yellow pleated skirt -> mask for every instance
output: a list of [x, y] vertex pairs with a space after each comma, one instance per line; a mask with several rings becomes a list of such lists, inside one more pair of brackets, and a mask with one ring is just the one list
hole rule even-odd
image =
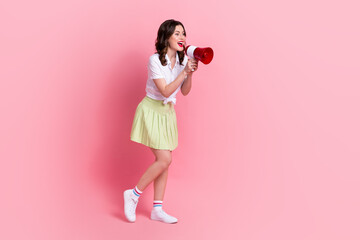
[[135, 142], [140, 143], [152, 148], [157, 149], [174, 150], [178, 145], [178, 134], [176, 114], [173, 104], [163, 104], [163, 100], [156, 100], [149, 97], [145, 96], [143, 100], [138, 104], [133, 121], [130, 139]]

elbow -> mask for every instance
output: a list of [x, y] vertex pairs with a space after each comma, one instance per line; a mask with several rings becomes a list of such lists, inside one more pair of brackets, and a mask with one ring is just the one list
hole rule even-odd
[[182, 91], [183, 96], [187, 96], [189, 93], [189, 91], [186, 92], [182, 90], [181, 93]]

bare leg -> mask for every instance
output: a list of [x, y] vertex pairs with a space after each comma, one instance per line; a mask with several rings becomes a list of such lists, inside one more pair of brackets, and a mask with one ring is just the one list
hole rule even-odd
[[[164, 197], [165, 193], [166, 186], [167, 182], [168, 172], [168, 168], [162, 172], [154, 181], [154, 200], [158, 200], [162, 201]], [[173, 152], [171, 150], [170, 152], [170, 159], [172, 159], [171, 153]], [[154, 151], [153, 151], [156, 157], [156, 154], [158, 154], [158, 152]], [[168, 155], [168, 151], [166, 154]]]
[[163, 197], [164, 198], [167, 181], [168, 173], [168, 169], [165, 169], [154, 181], [154, 200], [158, 200], [163, 201]]
[[[163, 173], [169, 166], [171, 162], [171, 152], [168, 150], [164, 150], [154, 149], [150, 148], [151, 150], [154, 154], [156, 158], [154, 163], [147, 169], [140, 179], [137, 185], [140, 191], [144, 191], [148, 185]], [[160, 178], [160, 185], [162, 189], [163, 187], [162, 196], [164, 193], [165, 187], [163, 183], [165, 175], [165, 183], [166, 186], [167, 172], [166, 174]], [[154, 181], [154, 185], [155, 187], [155, 183]]]

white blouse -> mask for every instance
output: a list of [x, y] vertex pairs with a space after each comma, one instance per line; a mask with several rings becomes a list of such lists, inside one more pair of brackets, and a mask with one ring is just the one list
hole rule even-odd
[[171, 61], [166, 53], [165, 57], [167, 61], [167, 65], [163, 66], [159, 59], [159, 55], [160, 54], [156, 53], [149, 57], [148, 68], [148, 77], [146, 85], [146, 95], [153, 99], [159, 100], [163, 100], [163, 104], [167, 104], [169, 102], [173, 102], [173, 104], [176, 104], [176, 95], [180, 89], [184, 81], [182, 82], [172, 95], [167, 98], [162, 95], [154, 83], [153, 79], [157, 79], [164, 78], [167, 85], [174, 81], [181, 72], [185, 67], [187, 63], [188, 59], [185, 54], [184, 59], [182, 65], [180, 65], [178, 53], [176, 53], [176, 63], [173, 69], [171, 69]]

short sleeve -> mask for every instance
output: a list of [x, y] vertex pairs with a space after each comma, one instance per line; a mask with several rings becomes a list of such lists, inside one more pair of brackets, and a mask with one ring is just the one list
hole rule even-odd
[[149, 76], [151, 79], [157, 79], [164, 78], [165, 80], [165, 77], [162, 72], [161, 69], [160, 65], [160, 61], [156, 55], [154, 55], [149, 58], [148, 66], [148, 70]]

